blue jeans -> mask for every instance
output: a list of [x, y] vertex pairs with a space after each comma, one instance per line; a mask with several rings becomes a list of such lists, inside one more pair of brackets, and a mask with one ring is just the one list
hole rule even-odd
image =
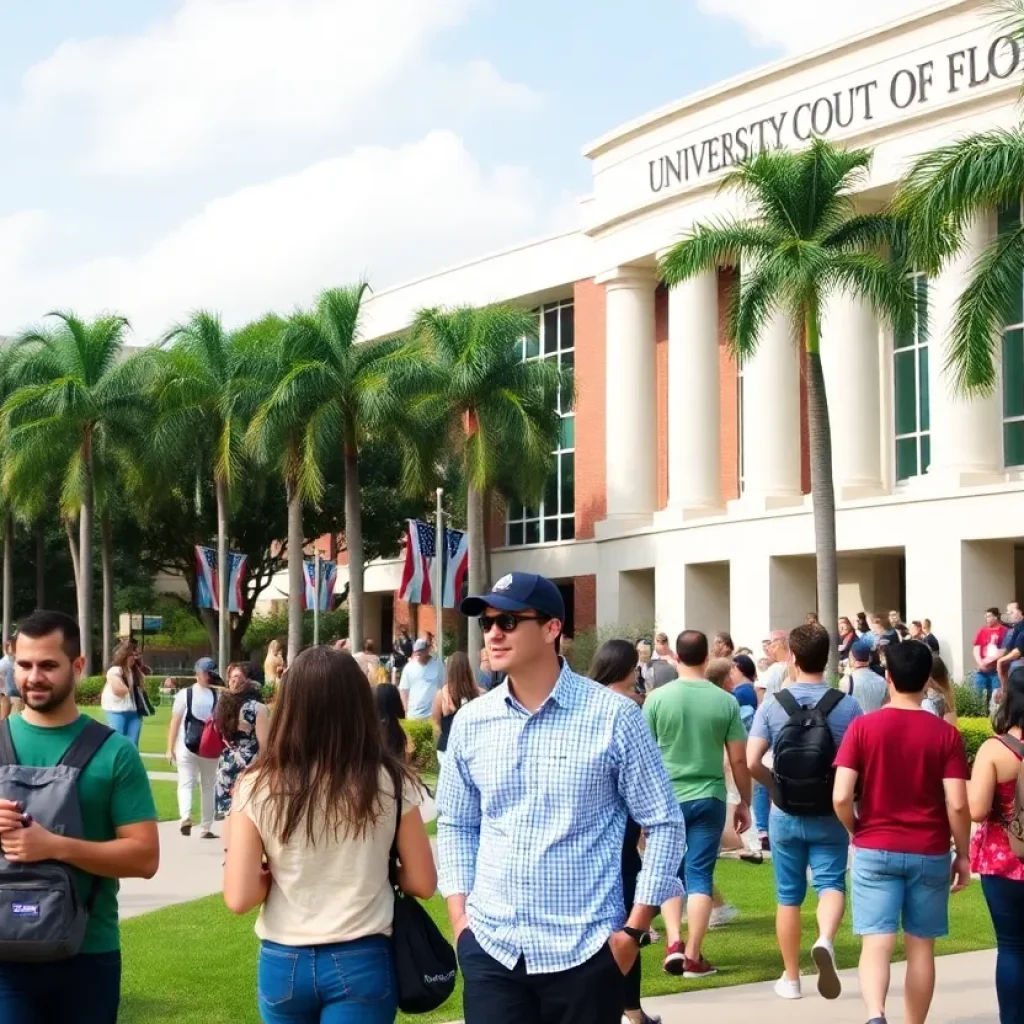
[[991, 915], [997, 941], [996, 986], [1000, 1015], [1000, 1024], [1024, 1024], [1024, 883], [996, 876], [981, 876], [982, 889]]
[[856, 935], [895, 935], [902, 924], [904, 933], [923, 939], [935, 939], [948, 934], [948, 908], [951, 864], [949, 854], [929, 856], [859, 848], [854, 850], [852, 877], [853, 915], [853, 930]]
[[769, 825], [769, 818], [771, 807], [771, 796], [769, 788], [754, 780], [753, 785], [752, 809], [755, 827], [759, 834], [767, 834]]
[[81, 954], [57, 963], [0, 963], [0, 1020], [5, 1024], [54, 1024], [65, 1021], [81, 1024], [116, 1024], [120, 999], [121, 955], [118, 950], [105, 953]]
[[117, 733], [126, 737], [138, 748], [141, 731], [142, 720], [138, 713], [133, 711], [127, 712], [121, 712], [105, 711], [104, 713], [107, 725]]
[[998, 689], [1000, 685], [997, 672], [995, 671], [979, 671], [974, 672], [973, 682], [976, 690], [979, 694], [984, 694], [987, 708], [994, 690]]
[[354, 941], [316, 946], [292, 947], [263, 940], [258, 960], [258, 1004], [263, 1024], [393, 1024], [397, 1010], [397, 992], [390, 938], [383, 936], [372, 936]]
[[716, 798], [707, 798], [680, 803], [686, 830], [686, 848], [678, 875], [683, 881], [687, 895], [712, 895], [714, 870], [726, 821], [726, 803]]
[[845, 893], [846, 888], [845, 879], [849, 847], [849, 836], [844, 826], [834, 815], [800, 817], [786, 814], [774, 806], [770, 814], [769, 833], [778, 904], [785, 906], [799, 906], [803, 903], [807, 889], [807, 873], [809, 868], [815, 890], [819, 896], [829, 890]]

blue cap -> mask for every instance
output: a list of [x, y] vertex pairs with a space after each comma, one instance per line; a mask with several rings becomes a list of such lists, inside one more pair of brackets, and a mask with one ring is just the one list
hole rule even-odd
[[197, 674], [200, 673], [215, 675], [217, 674], [217, 667], [215, 661], [209, 657], [203, 657], [198, 659], [194, 666], [194, 670]]
[[488, 594], [467, 597], [461, 604], [460, 609], [463, 615], [473, 617], [482, 614], [488, 606], [506, 611], [536, 611], [550, 618], [565, 622], [565, 605], [558, 587], [545, 577], [533, 573], [513, 572], [499, 578]]
[[850, 648], [850, 653], [853, 660], [860, 662], [870, 662], [874, 649], [871, 640], [861, 638], [854, 642]]

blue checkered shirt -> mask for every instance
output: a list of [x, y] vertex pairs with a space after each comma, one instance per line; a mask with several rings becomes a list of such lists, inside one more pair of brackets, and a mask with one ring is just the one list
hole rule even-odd
[[557, 684], [544, 704], [532, 715], [515, 700], [506, 682], [461, 709], [454, 719], [437, 793], [437, 832], [442, 895], [466, 895], [469, 926], [484, 952], [511, 970], [522, 957], [529, 974], [563, 972], [592, 958], [625, 920], [622, 885], [622, 854], [627, 813], [649, 834], [635, 898], [635, 904], [657, 906], [683, 892], [677, 876], [685, 845], [685, 827], [655, 743], [636, 703], [572, 672], [563, 661]]

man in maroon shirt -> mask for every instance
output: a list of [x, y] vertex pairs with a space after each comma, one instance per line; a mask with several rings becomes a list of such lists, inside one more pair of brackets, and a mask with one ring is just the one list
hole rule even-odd
[[[924, 643], [912, 640], [890, 645], [885, 652], [891, 704], [852, 722], [837, 755], [834, 800], [836, 813], [853, 837], [854, 855], [852, 873], [853, 931], [863, 939], [859, 970], [861, 990], [873, 1024], [884, 1024], [891, 960], [901, 922], [907, 962], [904, 1020], [909, 1024], [925, 1023], [933, 994], [935, 977], [934, 940], [948, 933], [948, 899], [951, 881], [953, 893], [962, 890], [970, 881], [969, 851], [970, 823], [966, 790], [968, 771], [962, 738], [954, 727], [920, 707], [932, 668], [932, 653]], [[950, 859], [950, 836], [955, 844], [955, 860]], [[859, 790], [855, 814], [855, 790]]]

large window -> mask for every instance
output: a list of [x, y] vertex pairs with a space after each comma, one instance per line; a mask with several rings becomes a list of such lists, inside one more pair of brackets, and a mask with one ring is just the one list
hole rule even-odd
[[[563, 409], [560, 396], [561, 431], [558, 446], [554, 451], [555, 463], [542, 500], [537, 507], [527, 507], [515, 502], [510, 503], [506, 526], [506, 544], [513, 546], [574, 540], [575, 534], [574, 497], [575, 417], [572, 408]], [[523, 340], [523, 359], [554, 359], [564, 366], [574, 366], [574, 308], [571, 300], [544, 306], [538, 311], [539, 323], [538, 337]]]
[[[911, 329], [897, 333], [894, 339], [893, 365], [894, 381], [895, 438], [896, 480], [902, 481], [925, 474], [930, 464], [929, 356], [927, 336], [927, 318], [923, 307], [921, 314]], [[919, 302], [925, 308], [928, 300], [928, 279], [923, 273], [915, 272], [911, 276]]]
[[[1004, 465], [1009, 468], [1024, 467], [1024, 279], [1016, 291], [1012, 308], [1007, 311], [1006, 324], [1002, 337], [1002, 396], [1003, 452]], [[1021, 210], [1019, 204], [999, 211], [999, 232], [1004, 233], [1019, 230], [1021, 226]]]

